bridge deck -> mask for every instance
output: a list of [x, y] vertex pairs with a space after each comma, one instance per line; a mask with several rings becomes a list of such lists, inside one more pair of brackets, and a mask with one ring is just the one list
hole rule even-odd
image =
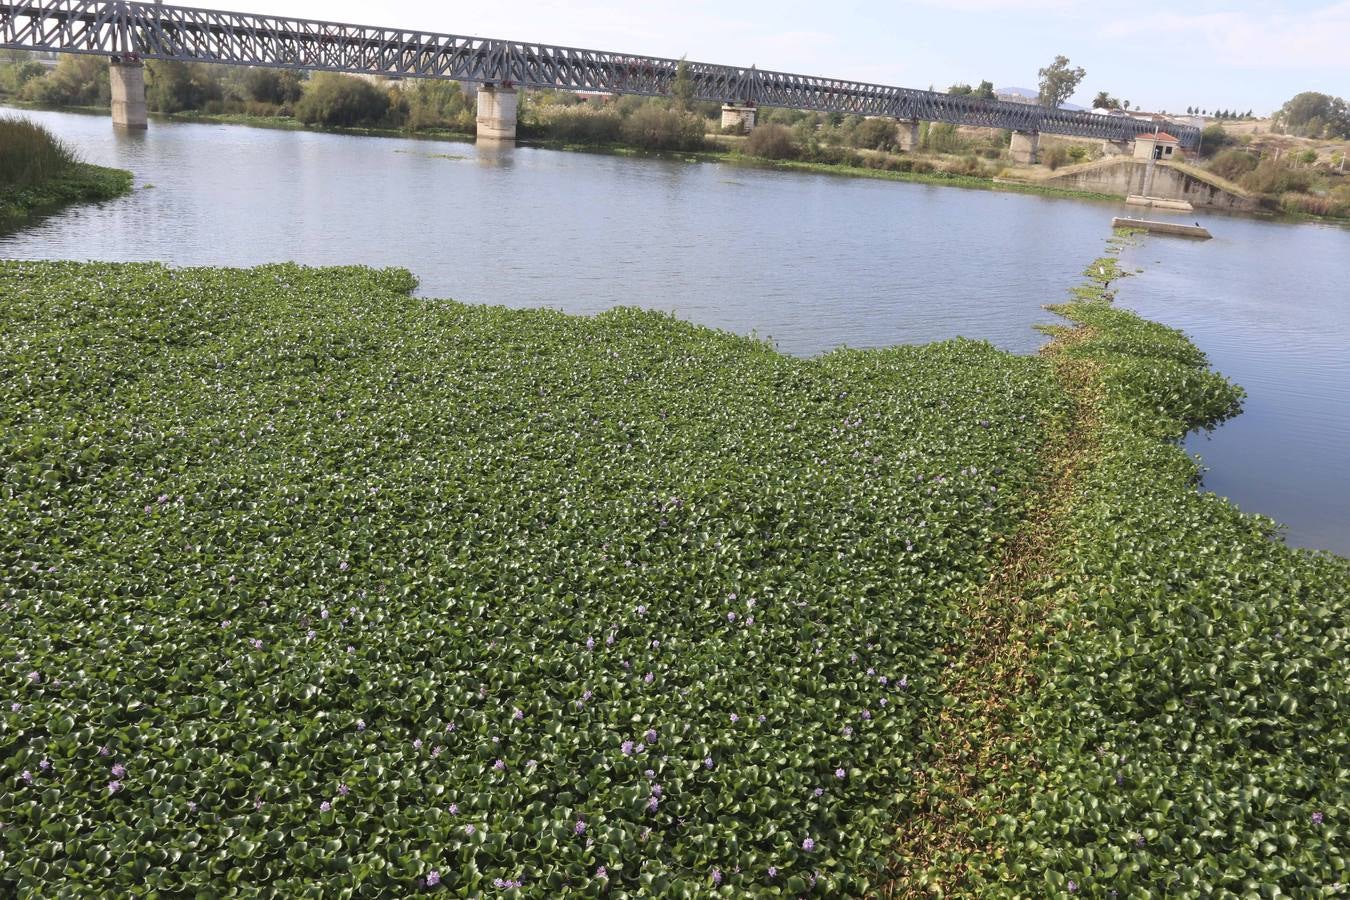
[[[0, 48], [40, 50], [405, 77], [444, 79], [477, 83], [660, 96], [670, 94], [680, 60], [549, 45], [118, 0], [31, 0], [0, 4]], [[814, 111], [879, 116], [1059, 134], [1118, 141], [1153, 131], [1155, 125], [1131, 119], [852, 81], [695, 62], [686, 64], [697, 99]], [[1190, 126], [1168, 126], [1186, 148], [1199, 144], [1199, 130]]]

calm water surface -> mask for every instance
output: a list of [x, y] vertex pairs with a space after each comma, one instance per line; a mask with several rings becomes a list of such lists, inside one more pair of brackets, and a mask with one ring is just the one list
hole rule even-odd
[[[309, 264], [397, 265], [416, 272], [422, 295], [591, 314], [621, 303], [659, 309], [708, 326], [772, 338], [784, 352], [810, 356], [840, 346], [869, 347], [968, 336], [1027, 354], [1043, 342], [1031, 325], [1048, 320], [1040, 304], [1062, 300], [1088, 261], [1099, 255], [1117, 206], [859, 179], [521, 148], [489, 149], [466, 143], [364, 138], [219, 125], [153, 122], [148, 134], [117, 134], [106, 117], [40, 112], [29, 114], [77, 147], [87, 161], [131, 169], [138, 177], [135, 195], [99, 206], [70, 209], [0, 241], [0, 257], [163, 261], [178, 265], [250, 265], [287, 259]], [[1127, 260], [1147, 272], [1125, 283], [1120, 299], [1148, 316], [1188, 330], [1224, 372], [1249, 389], [1248, 412], [1207, 441], [1191, 442], [1212, 467], [1206, 484], [1250, 509], [1290, 523], [1289, 541], [1350, 553], [1350, 480], [1340, 460], [1350, 458], [1350, 303], [1350, 231], [1225, 219], [1212, 223], [1221, 239], [1204, 244], [1148, 239]]]

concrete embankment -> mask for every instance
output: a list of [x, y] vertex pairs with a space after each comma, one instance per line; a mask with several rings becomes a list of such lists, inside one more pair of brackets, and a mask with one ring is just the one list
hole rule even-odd
[[1204, 171], [1182, 163], [1159, 162], [1154, 165], [1151, 185], [1149, 181], [1148, 164], [1145, 160], [1114, 158], [1069, 167], [1028, 181], [1035, 184], [1064, 189], [1117, 195], [1123, 198], [1133, 194], [1188, 202], [1194, 207], [1248, 212], [1260, 209], [1259, 199], [1251, 194]]

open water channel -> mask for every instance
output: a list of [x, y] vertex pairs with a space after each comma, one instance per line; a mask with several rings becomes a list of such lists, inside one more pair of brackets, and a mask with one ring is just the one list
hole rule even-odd
[[[1032, 353], [1044, 340], [1031, 326], [1050, 319], [1040, 305], [1062, 300], [1109, 235], [1111, 218], [1125, 208], [1108, 204], [711, 164], [407, 139], [354, 137], [223, 125], [153, 122], [147, 134], [117, 134], [105, 116], [26, 112], [77, 148], [87, 161], [133, 170], [138, 187], [132, 196], [100, 205], [71, 208], [0, 240], [0, 257], [162, 261], [176, 265], [248, 265], [287, 260], [316, 265], [359, 263], [410, 268], [425, 296], [590, 314], [620, 304], [659, 309], [708, 326], [772, 338], [783, 352], [811, 356], [842, 345], [866, 347], [971, 336], [1019, 353]], [[1119, 302], [1190, 333], [1220, 370], [1248, 389], [1247, 412], [1212, 435], [1188, 442], [1210, 467], [1205, 486], [1287, 524], [1289, 543], [1350, 553], [1350, 228], [1205, 217], [1217, 239], [1205, 243], [1150, 237], [1128, 250], [1122, 264], [1145, 272], [1120, 284]]]

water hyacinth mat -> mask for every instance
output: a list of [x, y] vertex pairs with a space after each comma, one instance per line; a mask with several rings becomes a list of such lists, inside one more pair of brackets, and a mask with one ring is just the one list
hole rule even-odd
[[508, 894], [860, 894], [877, 887], [913, 797], [908, 787], [942, 700], [943, 647], [962, 639], [959, 598], [983, 583], [1040, 477], [1037, 451], [1064, 402], [1049, 364], [968, 341], [793, 359], [753, 341], [628, 308], [589, 318], [413, 298], [407, 272], [272, 266], [248, 271], [73, 263], [0, 263], [3, 454], [0, 759], [0, 887], [23, 895], [231, 892], [297, 895]]

